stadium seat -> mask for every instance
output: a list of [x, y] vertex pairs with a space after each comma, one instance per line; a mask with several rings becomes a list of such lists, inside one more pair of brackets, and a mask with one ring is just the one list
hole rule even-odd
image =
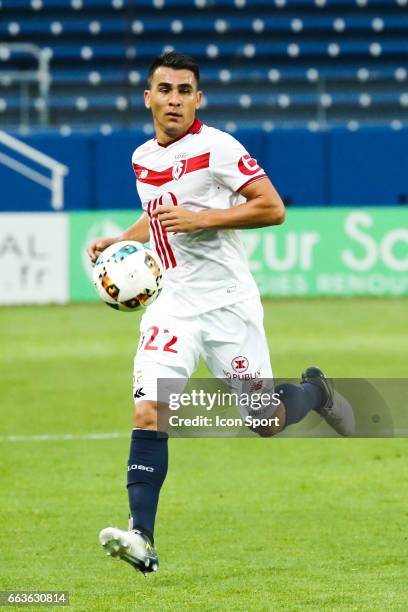
[[206, 121], [222, 126], [233, 120], [244, 126], [279, 124], [290, 125], [347, 125], [351, 120], [361, 124], [407, 122], [406, 106], [408, 63], [408, 0], [140, 0], [136, 3], [128, 3], [123, 0], [8, 0], [0, 4], [0, 100], [0, 120], [5, 125], [18, 126], [21, 115], [21, 100], [30, 113], [30, 121], [35, 124], [40, 104], [36, 83], [22, 85], [14, 80], [15, 72], [36, 71], [37, 65], [23, 51], [3, 45], [32, 42], [49, 55], [50, 65], [49, 117], [51, 125], [88, 125], [98, 129], [100, 125], [141, 126], [148, 120], [141, 102], [147, 66], [152, 58], [163, 51], [174, 49], [189, 53], [198, 59], [202, 68], [202, 85], [206, 95]]

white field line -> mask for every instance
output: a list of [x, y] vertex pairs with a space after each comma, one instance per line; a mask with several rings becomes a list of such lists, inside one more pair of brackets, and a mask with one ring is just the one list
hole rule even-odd
[[120, 438], [129, 438], [131, 434], [131, 430], [128, 432], [115, 432], [97, 433], [69, 434], [71, 433], [63, 434], [53, 434], [31, 435], [4, 435], [0, 436], [0, 442], [33, 442], [72, 440], [102, 440]]
[[[0, 435], [0, 442], [38, 442], [80, 440], [101, 440], [129, 438], [131, 434], [131, 430], [128, 432], [109, 432], [74, 434], [53, 434], [31, 435]], [[358, 438], [383, 437], [408, 437], [408, 429], [395, 429], [393, 430], [386, 430], [378, 436], [361, 435], [361, 432], [354, 439]], [[306, 432], [300, 433], [293, 432], [293, 434], [283, 436], [284, 439], [305, 438], [338, 438], [338, 436], [332, 436], [319, 432]], [[219, 438], [235, 438], [238, 436], [217, 436], [219, 435], [207, 436], [193, 435], [192, 438], [210, 437]], [[179, 436], [182, 437], [190, 437], [188, 436]]]

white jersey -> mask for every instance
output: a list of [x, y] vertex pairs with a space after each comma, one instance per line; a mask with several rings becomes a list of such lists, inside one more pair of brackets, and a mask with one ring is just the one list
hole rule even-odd
[[238, 191], [250, 183], [266, 176], [263, 170], [239, 142], [230, 135], [214, 128], [206, 126], [196, 119], [186, 135], [164, 146], [152, 139], [137, 148], [133, 154], [132, 163], [137, 179], [137, 189], [143, 208], [150, 217], [150, 246], [157, 252], [165, 268], [164, 287], [156, 303], [157, 307], [162, 304], [173, 312], [183, 316], [190, 316], [226, 306], [260, 294], [250, 272], [247, 257], [237, 230], [202, 230], [189, 233], [169, 234], [161, 225], [157, 218], [152, 218], [151, 213], [162, 204], [181, 206], [193, 211], [228, 209], [244, 201]]

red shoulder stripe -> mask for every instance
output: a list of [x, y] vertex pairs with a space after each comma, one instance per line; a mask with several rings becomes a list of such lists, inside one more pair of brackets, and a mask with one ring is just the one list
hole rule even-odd
[[[136, 176], [138, 181], [144, 183], [159, 187], [169, 182], [173, 181], [173, 166], [161, 171], [156, 171], [137, 164], [132, 164]], [[189, 173], [209, 167], [210, 152], [209, 152], [190, 158], [186, 159], [186, 167], [185, 174]]]

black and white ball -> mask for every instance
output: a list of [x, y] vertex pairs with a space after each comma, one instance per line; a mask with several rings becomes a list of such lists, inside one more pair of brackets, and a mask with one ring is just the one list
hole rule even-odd
[[120, 241], [106, 248], [97, 259], [93, 271], [93, 282], [100, 298], [108, 305], [118, 310], [125, 311], [133, 311], [149, 305], [158, 297], [162, 288], [163, 272], [161, 261], [155, 252], [137, 241]]

